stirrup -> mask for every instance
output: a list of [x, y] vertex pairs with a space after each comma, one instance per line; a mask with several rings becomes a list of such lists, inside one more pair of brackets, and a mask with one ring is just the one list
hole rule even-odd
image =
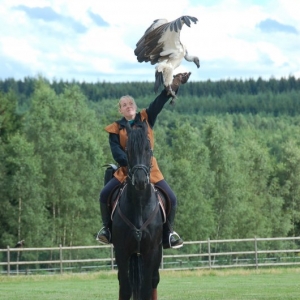
[[[182, 240], [177, 232], [174, 231], [170, 233], [169, 238], [169, 242], [170, 248], [177, 249], [182, 247], [183, 245], [183, 240]], [[179, 245], [171, 246], [171, 237], [175, 235], [179, 239], [175, 240], [178, 241], [180, 244]]]
[[[173, 249], [177, 249], [182, 247], [183, 245], [183, 240], [182, 240], [177, 232], [173, 231], [174, 232], [170, 232], [169, 235], [168, 240], [168, 244], [164, 244], [163, 247], [165, 249], [171, 248]], [[175, 236], [173, 235], [177, 236], [177, 240], [179, 244], [172, 246], [171, 243], [171, 238]]]
[[[106, 244], [110, 244], [111, 242], [111, 235], [110, 231], [108, 227], [102, 227], [98, 233], [97, 232], [96, 240], [101, 243]], [[108, 239], [107, 236], [100, 232], [104, 231], [103, 230], [107, 232], [108, 234]]]

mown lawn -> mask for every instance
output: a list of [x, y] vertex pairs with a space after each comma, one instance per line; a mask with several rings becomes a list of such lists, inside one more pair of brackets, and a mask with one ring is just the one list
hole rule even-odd
[[[272, 299], [281, 300], [300, 299], [300, 268], [279, 268], [281, 269], [239, 270], [224, 270], [176, 271], [161, 271], [161, 280], [158, 288], [159, 296], [159, 300], [182, 300], [189, 299], [202, 300], [206, 299], [213, 300], [227, 299], [225, 300]], [[118, 284], [116, 272], [102, 272], [100, 273], [72, 274], [54, 275], [39, 275], [0, 276], [0, 299], [5, 300], [54, 300], [67, 299], [78, 300], [93, 299], [114, 300], [118, 299]]]

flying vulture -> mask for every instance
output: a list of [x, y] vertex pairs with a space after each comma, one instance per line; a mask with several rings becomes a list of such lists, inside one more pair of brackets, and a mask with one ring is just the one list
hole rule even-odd
[[173, 92], [171, 86], [173, 79], [173, 72], [180, 65], [183, 58], [196, 64], [199, 69], [200, 66], [199, 57], [189, 55], [187, 50], [180, 40], [180, 33], [183, 25], [186, 24], [189, 28], [192, 22], [196, 24], [198, 19], [191, 16], [183, 16], [169, 23], [166, 19], [158, 19], [154, 21], [141, 38], [136, 45], [134, 52], [137, 57], [138, 62], [151, 62], [152, 65], [156, 64], [154, 92], [157, 92], [162, 83], [169, 91], [173, 98], [176, 98], [174, 91]]

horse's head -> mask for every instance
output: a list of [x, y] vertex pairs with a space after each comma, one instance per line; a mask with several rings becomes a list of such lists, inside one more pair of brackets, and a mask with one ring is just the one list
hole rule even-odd
[[147, 130], [147, 126], [146, 122], [141, 122], [132, 128], [129, 126], [126, 127], [128, 137], [126, 150], [128, 163], [128, 178], [133, 186], [134, 185], [137, 190], [142, 190], [146, 188], [146, 186], [150, 184], [150, 175], [152, 152], [150, 142], [148, 138]]

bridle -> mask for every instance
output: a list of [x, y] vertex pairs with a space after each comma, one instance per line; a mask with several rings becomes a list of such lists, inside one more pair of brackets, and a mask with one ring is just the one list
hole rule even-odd
[[141, 170], [143, 170], [145, 172], [147, 179], [147, 184], [151, 183], [150, 182], [150, 177], [151, 165], [149, 166], [147, 166], [143, 164], [138, 164], [132, 167], [133, 168], [128, 168], [128, 177], [132, 184], [133, 185], [135, 185], [135, 175], [136, 171]]
[[[135, 185], [135, 174], [138, 170], [142, 170], [145, 172], [147, 180], [147, 184], [150, 184], [150, 174], [152, 166], [152, 163], [153, 151], [150, 146], [149, 152], [150, 152], [150, 162], [148, 166], [144, 164], [137, 164], [132, 167], [132, 169], [128, 164], [128, 178], [131, 182], [132, 185]], [[128, 153], [127, 146], [125, 150], [128, 158]], [[150, 141], [148, 138], [149, 145], [150, 145]]]

